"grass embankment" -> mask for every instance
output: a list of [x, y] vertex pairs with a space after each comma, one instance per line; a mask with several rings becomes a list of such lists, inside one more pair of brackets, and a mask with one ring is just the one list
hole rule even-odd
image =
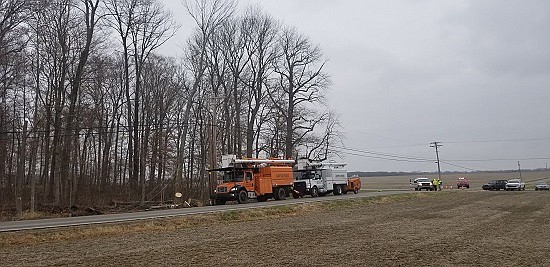
[[335, 210], [354, 209], [369, 205], [391, 202], [404, 201], [411, 199], [432, 197], [436, 194], [419, 193], [411, 194], [406, 194], [372, 197], [358, 198], [346, 200], [327, 201], [251, 209], [220, 212], [207, 214], [183, 216], [174, 218], [152, 219], [135, 222], [84, 226], [55, 229], [26, 231], [0, 234], [0, 248], [12, 246], [29, 245], [51, 242], [71, 241], [90, 238], [167, 231], [173, 231], [200, 226], [213, 226], [221, 224], [273, 219], [292, 216], [298, 216], [302, 214], [314, 212], [329, 212]]

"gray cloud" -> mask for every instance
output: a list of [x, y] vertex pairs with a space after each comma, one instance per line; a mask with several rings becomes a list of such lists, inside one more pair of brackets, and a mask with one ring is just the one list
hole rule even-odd
[[[502, 142], [455, 142], [477, 140], [498, 140], [550, 138], [550, 126], [548, 122], [550, 91], [550, 1], [501, 1], [493, 0], [459, 1], [351, 1], [248, 0], [240, 2], [240, 7], [258, 3], [269, 13], [286, 24], [294, 26], [320, 45], [329, 60], [326, 68], [333, 80], [329, 104], [341, 114], [341, 122], [346, 133], [345, 146], [400, 155], [435, 158], [435, 153], [428, 143], [442, 140], [441, 159], [514, 159], [509, 161], [453, 162], [458, 165], [474, 169], [512, 169], [517, 167], [517, 159], [550, 157], [550, 140], [522, 140]], [[437, 170], [433, 162], [403, 162], [348, 155], [343, 155], [352, 170]], [[549, 160], [524, 160], [521, 167], [530, 168], [544, 167]], [[170, 2], [170, 6], [181, 19], [185, 17], [182, 7]], [[444, 165], [442, 170], [461, 170], [456, 166]], [[173, 43], [182, 43], [185, 36], [180, 35]]]

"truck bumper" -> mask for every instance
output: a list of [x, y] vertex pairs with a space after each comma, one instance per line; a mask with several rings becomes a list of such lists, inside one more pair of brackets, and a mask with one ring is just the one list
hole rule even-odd
[[237, 200], [237, 194], [232, 192], [230, 193], [221, 193], [215, 194], [211, 197], [215, 200], [219, 200], [232, 201]]

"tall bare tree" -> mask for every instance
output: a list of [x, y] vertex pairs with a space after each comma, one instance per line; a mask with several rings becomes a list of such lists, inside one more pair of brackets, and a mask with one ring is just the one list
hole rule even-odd
[[267, 95], [265, 85], [271, 72], [274, 71], [272, 67], [277, 57], [276, 37], [279, 30], [279, 23], [269, 15], [264, 13], [257, 7], [255, 8], [249, 8], [245, 14], [243, 20], [243, 29], [246, 35], [250, 36], [251, 40], [246, 45], [246, 49], [250, 60], [247, 66], [247, 74], [241, 78], [246, 87], [247, 93], [246, 99], [248, 104], [247, 109], [246, 142], [246, 157], [252, 157], [254, 148], [254, 142], [259, 131], [255, 129], [261, 107], [265, 102]]
[[324, 97], [324, 92], [327, 88], [330, 82], [328, 76], [322, 72], [326, 61], [322, 59], [322, 54], [318, 46], [312, 45], [309, 39], [303, 35], [299, 34], [295, 28], [285, 28], [281, 33], [278, 42], [280, 53], [275, 65], [275, 71], [278, 75], [278, 85], [275, 89], [270, 91], [270, 96], [278, 101], [273, 101], [286, 121], [285, 144], [285, 157], [289, 158], [293, 156], [295, 145], [300, 142], [306, 134], [313, 131], [315, 126], [319, 120], [313, 116], [307, 116], [313, 112], [303, 112], [300, 114], [296, 112], [299, 107], [310, 104], [322, 102]]
[[181, 188], [184, 170], [183, 168], [184, 162], [184, 153], [187, 142], [188, 124], [194, 97], [198, 90], [204, 77], [207, 66], [207, 47], [215, 31], [219, 29], [227, 19], [233, 15], [236, 6], [236, 2], [232, 0], [196, 0], [192, 1], [182, 1], [196, 24], [197, 29], [188, 43], [186, 60], [192, 76], [192, 83], [189, 89], [187, 87], [185, 110], [181, 122], [182, 127], [180, 135], [177, 166], [174, 187], [175, 192], [181, 192]]

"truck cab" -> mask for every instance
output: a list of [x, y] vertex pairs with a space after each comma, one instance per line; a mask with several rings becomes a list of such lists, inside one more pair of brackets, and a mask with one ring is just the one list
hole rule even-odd
[[236, 159], [233, 155], [229, 155], [229, 160], [222, 155], [223, 168], [210, 170], [211, 171], [217, 171], [223, 174], [214, 191], [212, 198], [216, 205], [222, 205], [229, 201], [235, 200], [239, 203], [247, 203], [249, 199], [255, 198], [259, 201], [266, 201], [270, 198], [281, 200], [286, 198], [292, 189], [293, 179], [292, 167], [294, 160], [270, 159]]
[[344, 169], [345, 163], [325, 162], [313, 162], [308, 159], [299, 159], [297, 163], [294, 178], [295, 176], [294, 187], [294, 197], [301, 197], [308, 195], [315, 197], [332, 193], [335, 195], [343, 194], [348, 184], [347, 174], [347, 170]]

